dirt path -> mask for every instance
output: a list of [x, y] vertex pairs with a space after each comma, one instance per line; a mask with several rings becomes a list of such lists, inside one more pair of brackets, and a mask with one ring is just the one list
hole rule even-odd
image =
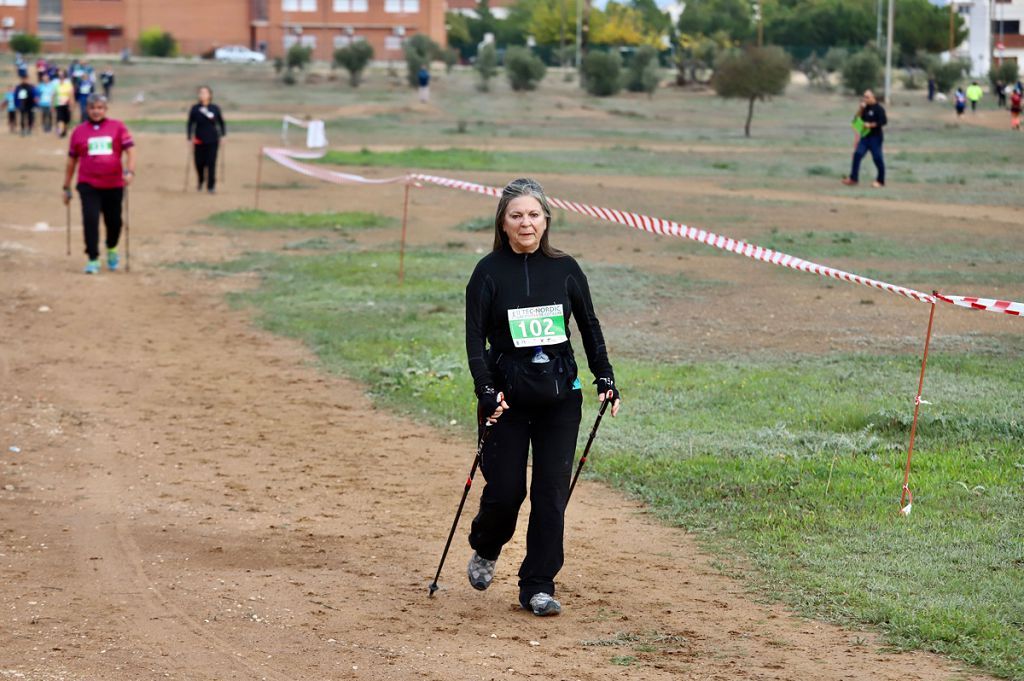
[[[875, 637], [797, 618], [776, 606], [761, 605], [735, 580], [720, 575], [685, 532], [659, 525], [636, 504], [589, 481], [575, 494], [567, 521], [568, 560], [560, 579], [564, 616], [541, 621], [516, 609], [515, 571], [524, 541], [517, 536], [501, 562], [495, 587], [482, 595], [471, 590], [461, 574], [468, 550], [461, 532], [434, 600], [425, 595], [472, 453], [473, 444], [375, 410], [358, 385], [319, 373], [309, 352], [297, 343], [254, 330], [246, 314], [226, 307], [224, 294], [247, 280], [213, 279], [160, 265], [181, 260], [226, 258], [279, 237], [224, 233], [193, 226], [211, 211], [244, 204], [249, 194], [241, 181], [217, 197], [187, 196], [160, 187], [180, 187], [178, 137], [142, 136], [148, 149], [132, 199], [135, 222], [133, 273], [87, 278], [79, 273], [82, 257], [64, 258], [62, 232], [35, 223], [62, 224], [63, 211], [56, 202], [59, 171], [16, 171], [27, 155], [17, 138], [0, 138], [0, 173], [23, 187], [3, 191], [5, 225], [0, 228], [0, 579], [0, 679], [588, 679], [974, 679], [935, 655], [881, 653]], [[228, 175], [239, 178], [251, 169], [248, 154], [234, 153]], [[38, 150], [38, 164], [59, 154], [57, 144]]]

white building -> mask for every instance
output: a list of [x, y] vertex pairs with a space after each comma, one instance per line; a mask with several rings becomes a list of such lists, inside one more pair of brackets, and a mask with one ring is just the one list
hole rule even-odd
[[964, 19], [968, 29], [968, 38], [953, 51], [952, 58], [967, 59], [971, 62], [971, 75], [980, 78], [985, 77], [993, 64], [997, 65], [1004, 61], [1013, 61], [1024, 67], [1024, 36], [1021, 29], [1024, 24], [1024, 0], [955, 0], [955, 9]]

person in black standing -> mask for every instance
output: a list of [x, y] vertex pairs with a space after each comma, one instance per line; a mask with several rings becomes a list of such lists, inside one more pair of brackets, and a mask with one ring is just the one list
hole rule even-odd
[[887, 123], [887, 118], [885, 110], [878, 102], [872, 90], [865, 90], [860, 107], [859, 115], [866, 130], [859, 140], [853, 155], [851, 171], [850, 175], [842, 180], [843, 184], [853, 186], [858, 184], [860, 164], [864, 156], [870, 152], [877, 171], [877, 176], [872, 186], [876, 188], [881, 188], [885, 186], [885, 167], [883, 153], [883, 145], [884, 139], [883, 128]]
[[20, 134], [23, 136], [31, 135], [34, 124], [34, 111], [37, 104], [38, 98], [35, 86], [29, 83], [27, 73], [21, 77], [21, 81], [16, 87], [14, 91], [14, 97], [17, 109], [19, 113], [19, 120]]
[[112, 89], [115, 83], [115, 75], [111, 68], [107, 67], [101, 74], [100, 79], [104, 94], [108, 101], [111, 101], [111, 95]]
[[201, 86], [198, 91], [199, 101], [191, 107], [187, 124], [188, 142], [194, 146], [194, 158], [198, 179], [197, 189], [201, 191], [205, 182], [209, 193], [214, 193], [216, 184], [216, 165], [219, 146], [222, 138], [226, 137], [226, 127], [220, 108], [212, 102], [212, 90], [207, 86]]
[[519, 598], [521, 606], [539, 616], [558, 615], [562, 606], [555, 598], [555, 578], [564, 561], [563, 544], [564, 517], [583, 399], [567, 323], [574, 315], [601, 401], [612, 400], [611, 415], [618, 415], [620, 398], [585, 275], [574, 259], [549, 245], [550, 207], [540, 185], [532, 179], [516, 179], [505, 187], [497, 206], [493, 250], [478, 263], [466, 288], [466, 341], [468, 360], [478, 400], [477, 419], [486, 431], [480, 465], [486, 483], [468, 540], [474, 551], [467, 567], [470, 584], [479, 591], [490, 587], [501, 548], [513, 537], [519, 510], [527, 492], [527, 458], [532, 445], [531, 508], [524, 560], [519, 570]]

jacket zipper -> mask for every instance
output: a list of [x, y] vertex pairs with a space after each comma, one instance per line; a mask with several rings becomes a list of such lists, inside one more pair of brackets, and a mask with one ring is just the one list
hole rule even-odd
[[526, 288], [526, 294], [529, 298], [530, 294], [530, 282], [528, 264], [528, 254], [524, 254], [524, 269]]

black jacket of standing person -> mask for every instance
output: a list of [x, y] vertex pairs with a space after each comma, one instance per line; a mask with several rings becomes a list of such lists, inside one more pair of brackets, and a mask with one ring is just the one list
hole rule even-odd
[[189, 140], [196, 138], [203, 144], [217, 144], [220, 138], [226, 136], [226, 127], [219, 107], [212, 103], [206, 106], [196, 103], [191, 107], [187, 123], [187, 136]]
[[884, 139], [883, 127], [887, 124], [887, 118], [885, 110], [878, 102], [865, 106], [860, 116], [865, 123], [875, 123], [877, 127], [872, 128], [869, 134], [873, 136], [877, 136], [880, 140]]

